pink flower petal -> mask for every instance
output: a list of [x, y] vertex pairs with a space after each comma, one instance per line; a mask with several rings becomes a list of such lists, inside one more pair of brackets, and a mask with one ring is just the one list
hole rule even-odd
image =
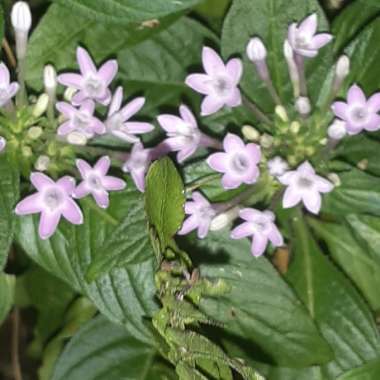
[[192, 198], [197, 204], [202, 205], [205, 207], [208, 207], [209, 205], [209, 201], [199, 192], [197, 191], [192, 194]]
[[366, 126], [364, 128], [365, 130], [370, 131], [376, 131], [380, 129], [380, 116], [377, 114], [373, 114], [375, 115], [372, 115], [370, 120]]
[[317, 26], [318, 22], [316, 13], [314, 13], [307, 17], [299, 24], [298, 29], [299, 32], [304, 33], [311, 36], [315, 34], [317, 30]]
[[306, 161], [300, 165], [299, 166], [297, 169], [297, 171], [303, 175], [309, 176], [313, 176], [315, 175], [315, 171], [311, 164], [307, 161]]
[[9, 98], [12, 98], [18, 91], [20, 87], [18, 83], [17, 82], [13, 82], [9, 85], [8, 90], [8, 94]]
[[144, 192], [145, 190], [145, 172], [143, 171], [132, 171], [131, 174], [133, 180], [137, 188], [140, 192]]
[[69, 195], [72, 195], [75, 189], [75, 180], [73, 177], [69, 176], [64, 176], [59, 179], [56, 184], [62, 189]]
[[282, 202], [283, 208], [291, 208], [298, 204], [301, 200], [301, 195], [293, 186], [289, 186], [285, 191]]
[[154, 131], [154, 126], [152, 124], [144, 122], [126, 122], [124, 125], [125, 128], [128, 133], [133, 134], [141, 134], [151, 132], [153, 129]]
[[9, 85], [10, 81], [10, 76], [9, 71], [6, 65], [2, 62], [0, 64], [0, 83], [5, 87], [7, 87]]
[[343, 120], [345, 120], [347, 119], [349, 107], [345, 102], [337, 101], [332, 104], [332, 110], [336, 116]]
[[290, 185], [290, 184], [294, 179], [296, 175], [297, 177], [297, 172], [295, 171], [290, 171], [278, 177], [279, 182], [285, 185]]
[[41, 239], [45, 240], [52, 236], [54, 233], [57, 227], [60, 220], [61, 216], [60, 212], [55, 212], [51, 213], [47, 212], [42, 212], [41, 215], [39, 225], [39, 235]]
[[92, 171], [92, 167], [85, 161], [81, 159], [77, 159], [76, 161], [76, 165], [82, 177], [83, 178], [84, 178]]
[[39, 191], [43, 190], [45, 187], [55, 185], [55, 182], [50, 178], [44, 174], [39, 172], [34, 172], [30, 174], [30, 179], [34, 187]]
[[239, 59], [235, 58], [228, 61], [226, 66], [226, 70], [233, 83], [233, 84], [237, 85], [240, 81], [243, 72], [243, 68], [242, 61]]
[[174, 115], [166, 114], [162, 114], [164, 115], [159, 115], [157, 118], [158, 122], [163, 129], [167, 132], [171, 133], [175, 133], [180, 125], [183, 125], [183, 120], [178, 117]]
[[59, 126], [57, 131], [58, 135], [63, 136], [67, 135], [68, 134], [74, 130], [75, 128], [70, 121], [66, 121], [68, 122], [65, 122]]
[[100, 67], [100, 68], [98, 72], [99, 77], [103, 80], [104, 84], [108, 87], [108, 86], [112, 81], [116, 75], [118, 70], [118, 64], [116, 60], [110, 60], [106, 62]]
[[15, 209], [15, 213], [18, 215], [26, 215], [31, 214], [38, 213], [42, 211], [43, 207], [41, 207], [40, 196], [39, 192], [34, 194], [30, 195], [25, 198], [18, 203]]
[[198, 228], [198, 220], [196, 216], [194, 215], [192, 215], [186, 219], [183, 224], [181, 229], [178, 232], [179, 235], [185, 235]]
[[251, 166], [247, 171], [243, 177], [242, 175], [242, 182], [246, 183], [247, 184], [252, 184], [256, 182], [259, 177], [260, 173], [258, 166], [252, 165]]
[[64, 102], [57, 102], [56, 105], [56, 109], [66, 117], [69, 118], [73, 115], [74, 115], [77, 110], [72, 106], [68, 103]]
[[239, 106], [242, 104], [242, 100], [241, 95], [239, 88], [235, 87], [231, 92], [231, 93], [230, 97], [226, 100], [226, 105], [232, 108], [235, 107]]
[[211, 221], [207, 220], [202, 220], [198, 227], [197, 233], [197, 237], [200, 239], [204, 239], [207, 235], [209, 231]]
[[206, 96], [201, 105], [201, 115], [203, 116], [207, 116], [217, 112], [218, 111], [224, 106], [224, 102], [219, 98], [212, 95], [207, 95], [209, 96]]
[[186, 85], [188, 86], [197, 92], [198, 92], [205, 95], [210, 93], [210, 82], [211, 80], [209, 76], [204, 74], [192, 74], [188, 76], [187, 77], [185, 81]]
[[83, 182], [79, 184], [76, 188], [73, 193], [73, 196], [78, 199], [84, 198], [86, 196], [91, 192], [85, 180]]
[[95, 118], [92, 118], [91, 128], [92, 132], [100, 135], [104, 134], [106, 132], [106, 128], [103, 122], [102, 122], [97, 118], [93, 117]]
[[321, 206], [321, 195], [316, 191], [308, 191], [303, 194], [302, 199], [306, 209], [312, 213], [317, 214], [319, 213]]
[[82, 212], [80, 208], [74, 200], [69, 198], [66, 202], [64, 209], [62, 210], [62, 214], [64, 218], [68, 221], [73, 224], [78, 225], [83, 223], [83, 216]]
[[252, 208], [246, 208], [241, 210], [240, 210], [239, 214], [240, 218], [241, 218], [249, 222], [253, 222], [254, 221], [258, 218], [260, 218], [262, 213], [259, 211]]
[[293, 23], [289, 26], [288, 31], [288, 41], [292, 48], [294, 48], [296, 44], [296, 36], [298, 31], [296, 23]]
[[177, 159], [178, 163], [182, 163], [187, 159], [194, 154], [197, 149], [198, 145], [194, 144], [180, 150], [177, 155]]
[[126, 187], [126, 183], [122, 180], [118, 178], [111, 176], [104, 176], [106, 177], [102, 178], [102, 184], [105, 188], [106, 190], [113, 191], [117, 191], [122, 190]]
[[81, 105], [84, 100], [86, 100], [86, 96], [84, 92], [80, 90], [76, 93], [74, 95], [71, 100], [71, 103], [76, 106], [77, 106]]
[[273, 246], [278, 247], [283, 246], [284, 244], [283, 236], [282, 235], [276, 226], [273, 224], [269, 233], [268, 232], [268, 237]]
[[207, 74], [212, 76], [217, 75], [222, 72], [223, 74], [225, 71], [225, 67], [224, 63], [218, 54], [212, 49], [208, 47], [203, 47], [202, 56], [202, 60], [204, 68]]
[[111, 92], [108, 88], [104, 90], [104, 95], [96, 99], [97, 102], [105, 106], [108, 106], [112, 98], [112, 96]]
[[316, 182], [315, 182], [317, 190], [320, 192], [325, 193], [331, 192], [334, 188], [334, 186], [331, 182], [320, 176], [316, 176]]
[[230, 133], [228, 133], [224, 139], [223, 141], [223, 145], [224, 149], [227, 153], [240, 152], [245, 149], [245, 145], [242, 139], [238, 136], [234, 134]]
[[103, 208], [107, 208], [109, 205], [109, 196], [107, 192], [105, 191], [94, 191], [96, 192], [92, 192], [93, 198], [94, 196], [95, 201], [99, 207]]
[[238, 188], [241, 184], [242, 183], [241, 179], [234, 177], [227, 173], [226, 175], [225, 173], [221, 180], [223, 188], [228, 190], [229, 189], [233, 189]]
[[367, 105], [373, 112], [377, 112], [376, 113], [380, 111], [380, 92], [374, 94], [368, 99], [367, 104]]
[[365, 106], [366, 104], [366, 98], [364, 93], [359, 86], [355, 84], [356, 85], [351, 86], [348, 92], [347, 99], [349, 105], [355, 104]]
[[255, 234], [252, 241], [251, 250], [252, 255], [253, 255], [256, 257], [258, 257], [262, 255], [265, 251], [266, 247], [268, 243], [268, 239], [267, 236], [258, 234]]
[[120, 112], [121, 112], [122, 117], [123, 121], [127, 121], [128, 120], [135, 114], [141, 110], [145, 103], [145, 98], [143, 97], [138, 97], [140, 98], [136, 98], [123, 107]]
[[252, 143], [248, 143], [245, 148], [246, 150], [250, 156], [250, 161], [255, 164], [259, 163], [261, 159], [261, 151], [260, 147], [256, 144]]
[[241, 239], [250, 236], [254, 234], [255, 230], [252, 224], [247, 222], [244, 222], [232, 230], [230, 235], [232, 239]]
[[192, 214], [196, 212], [198, 208], [197, 209], [197, 204], [198, 203], [189, 201], [185, 203], [184, 209], [186, 214]]
[[94, 171], [95, 169], [101, 176], [105, 176], [109, 170], [111, 163], [110, 157], [108, 156], [103, 156], [97, 161], [94, 167]]
[[210, 155], [207, 159], [207, 164], [214, 170], [223, 173], [227, 171], [228, 169], [229, 159], [229, 155], [225, 153], [215, 153]]
[[312, 42], [311, 40], [310, 46], [311, 48], [317, 50], [323, 47], [329, 43], [333, 38], [334, 37], [330, 34], [326, 33], [320, 33], [313, 37]]
[[93, 61], [87, 51], [81, 47], [77, 47], [77, 59], [82, 75], [85, 75], [89, 73], [96, 74], [97, 70], [95, 65]]
[[83, 77], [79, 74], [71, 73], [64, 73], [66, 74], [61, 74], [57, 76], [57, 80], [60, 84], [77, 89], [80, 89], [82, 86]]
[[116, 90], [114, 94], [109, 108], [108, 115], [109, 116], [113, 115], [115, 113], [120, 110], [123, 98], [123, 89], [120, 85]]
[[187, 106], [183, 105], [181, 105], [179, 109], [179, 112], [182, 119], [187, 123], [196, 128], [197, 128], [197, 122], [193, 114]]
[[95, 102], [89, 99], [85, 99], [81, 104], [80, 110], [81, 112], [85, 112], [89, 114], [89, 115], [93, 115], [93, 114], [95, 110]]

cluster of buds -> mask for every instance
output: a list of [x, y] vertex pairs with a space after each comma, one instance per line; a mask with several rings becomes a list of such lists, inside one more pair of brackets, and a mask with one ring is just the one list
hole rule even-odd
[[[151, 162], [174, 151], [180, 165], [201, 149], [209, 151], [206, 162], [213, 171], [221, 174], [221, 185], [225, 190], [236, 189], [243, 185], [248, 188], [227, 203], [210, 203], [199, 191], [195, 191], [185, 205], [186, 219], [178, 234], [184, 235], [196, 229], [199, 238], [205, 238], [210, 230], [217, 230], [230, 226], [240, 217], [243, 221], [230, 231], [232, 240], [252, 236], [252, 254], [257, 257], [263, 254], [269, 242], [277, 248], [285, 243], [276, 223], [273, 211], [247, 208], [244, 204], [262, 179], [268, 177], [282, 199], [283, 209], [301, 204], [314, 215], [320, 212], [323, 194], [333, 191], [334, 184], [318, 174], [311, 163], [321, 141], [329, 139], [336, 142], [345, 136], [380, 129], [380, 94], [375, 94], [367, 100], [361, 89], [356, 84], [350, 88], [346, 102], [339, 101], [332, 104], [331, 109], [336, 118], [332, 123], [314, 131], [310, 128], [313, 118], [313, 105], [309, 98], [304, 67], [306, 60], [317, 56], [319, 51], [333, 39], [329, 33], [317, 33], [317, 14], [312, 14], [299, 23], [290, 24], [284, 47], [284, 53], [294, 96], [294, 112], [285, 109], [273, 83], [267, 61], [267, 52], [264, 42], [257, 36], [248, 41], [246, 53], [273, 100], [274, 110], [272, 117], [262, 113], [257, 105], [245, 98], [239, 87], [244, 70], [241, 59], [234, 58], [225, 62], [211, 47], [204, 47], [202, 54], [203, 72], [188, 75], [185, 82], [190, 88], [204, 96], [201, 106], [201, 116], [210, 116], [225, 107], [234, 108], [245, 104], [273, 132], [262, 134], [251, 126], [242, 126], [242, 136], [227, 132], [222, 142], [208, 135], [199, 128], [197, 119], [188, 106], [181, 104], [178, 114], [162, 114], [157, 117], [157, 123], [166, 135], [165, 139], [154, 147], [145, 147], [139, 136], [154, 130], [154, 124], [132, 120], [145, 104], [145, 98], [138, 97], [123, 105], [123, 88], [118, 86], [112, 95], [112, 82], [119, 71], [116, 60], [108, 60], [98, 68], [87, 51], [81, 47], [76, 48], [79, 73], [63, 73], [57, 76], [52, 66], [46, 66], [44, 71], [45, 99], [43, 112], [48, 109], [48, 119], [54, 120], [55, 109], [60, 112], [59, 125], [56, 129], [55, 141], [63, 141], [67, 144], [86, 145], [94, 138], [109, 135], [131, 145], [130, 153], [123, 154], [122, 170], [130, 174], [138, 190], [143, 192], [145, 188], [145, 176]], [[77, 187], [74, 178], [66, 176], [56, 181], [41, 173], [33, 172], [30, 179], [38, 192], [25, 198], [16, 207], [16, 214], [41, 213], [40, 236], [45, 239], [53, 234], [62, 215], [71, 223], [80, 224], [84, 218], [75, 200], [91, 194], [99, 207], [106, 208], [109, 204], [108, 192], [125, 188], [125, 181], [107, 175], [111, 162], [109, 156], [103, 156], [93, 167], [81, 158], [75, 161], [82, 181]], [[30, 27], [30, 18], [20, 15], [21, 10], [28, 9], [24, 2], [15, 4], [13, 22], [16, 34], [17, 56], [20, 62], [25, 55], [27, 35]], [[0, 105], [6, 110], [12, 98], [25, 83], [10, 82], [8, 70], [3, 63], [0, 67]], [[337, 62], [330, 98], [335, 99], [349, 71], [349, 58], [343, 55]], [[46, 170], [49, 164], [49, 157], [41, 154], [36, 163], [37, 170]], [[64, 101], [56, 101], [57, 82], [67, 87]], [[107, 116], [103, 119], [96, 113], [98, 105], [108, 107]], [[288, 114], [299, 116], [294, 120], [290, 120]], [[0, 145], [5, 147], [5, 139]]]

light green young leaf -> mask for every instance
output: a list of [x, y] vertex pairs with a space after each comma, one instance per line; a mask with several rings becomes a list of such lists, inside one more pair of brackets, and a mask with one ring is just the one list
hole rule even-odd
[[[129, 182], [125, 191], [114, 193], [110, 198], [110, 207], [106, 211], [99, 208], [90, 200], [83, 200], [82, 207], [84, 218], [84, 224], [80, 226], [73, 226], [62, 220], [57, 231], [49, 240], [43, 241], [38, 237], [38, 217], [23, 217], [19, 219], [17, 234], [18, 242], [29, 256], [45, 269], [63, 280], [75, 289], [88, 297], [106, 317], [115, 322], [127, 325], [141, 340], [150, 337], [150, 332], [144, 322], [143, 318], [150, 315], [157, 308], [154, 300], [155, 288], [153, 279], [154, 275], [154, 257], [148, 237], [146, 222], [144, 214], [142, 197], [140, 193], [133, 189], [133, 185]], [[86, 279], [87, 271], [96, 258], [109, 255], [116, 268], [104, 271], [96, 281], [89, 283]]]
[[[327, 21], [317, 1], [313, 0], [258, 0], [254, 1], [240, 0], [235, 0], [232, 5], [224, 22], [222, 38], [222, 51], [225, 58], [238, 55], [244, 59], [244, 73], [241, 85], [246, 94], [264, 110], [273, 114], [274, 104], [267, 90], [256, 73], [253, 65], [246, 56], [246, 47], [251, 37], [256, 36], [260, 37], [266, 45], [268, 52], [268, 63], [274, 84], [284, 104], [293, 103], [291, 85], [288, 74], [287, 64], [283, 55], [283, 44], [287, 36], [288, 27], [292, 22], [299, 21], [313, 12], [317, 12], [319, 19], [319, 29], [324, 30], [328, 29]], [[320, 91], [322, 81], [331, 66], [330, 48], [326, 47], [320, 52], [319, 57], [309, 61], [306, 65], [306, 73], [310, 95], [313, 100], [317, 97]]]
[[153, 379], [160, 379], [160, 375], [164, 375], [171, 379], [176, 379], [169, 367], [164, 368], [162, 363], [156, 360], [156, 356], [157, 352], [154, 346], [153, 342], [146, 343], [139, 340], [134, 337], [129, 330], [111, 323], [102, 317], [98, 317], [85, 325], [73, 338], [66, 347], [63, 353], [56, 364], [52, 380], [64, 380], [68, 379], [73, 380], [96, 380], [100, 379], [115, 380], [123, 379], [128, 380]]
[[[201, 262], [200, 268], [202, 276], [212, 279], [222, 278], [232, 288], [231, 292], [217, 298], [206, 298], [201, 303], [201, 310], [210, 317], [223, 323], [223, 334], [219, 335], [230, 356], [241, 357], [246, 359], [274, 363], [290, 367], [303, 367], [313, 364], [326, 362], [332, 358], [330, 348], [320, 334], [304, 307], [266, 258], [262, 257], [257, 259], [251, 256], [248, 239], [236, 241], [231, 240], [226, 234], [220, 232], [208, 235], [206, 240], [195, 243], [199, 250], [198, 258]], [[196, 252], [193, 246], [192, 252]]]
[[8, 275], [4, 273], [0, 273], [0, 326], [8, 314], [13, 305], [14, 301], [14, 294], [16, 279], [14, 275]]
[[340, 380], [374, 380], [378, 378], [380, 371], [380, 359], [376, 359], [376, 360], [371, 361], [358, 368], [356, 368], [350, 371], [345, 373], [337, 379]]
[[146, 177], [145, 208], [150, 224], [155, 227], [159, 238], [163, 247], [168, 246], [171, 240], [182, 224], [184, 216], [184, 208], [185, 198], [182, 180], [172, 161], [167, 156], [152, 164]]
[[286, 277], [308, 309], [311, 316], [317, 324], [322, 334], [329, 344], [334, 353], [334, 360], [322, 368], [323, 372], [328, 379], [334, 379], [345, 371], [361, 365], [370, 360], [376, 358], [379, 354], [380, 345], [379, 334], [368, 306], [352, 285], [328, 260], [322, 253], [310, 232], [300, 211], [292, 219], [291, 223], [293, 231], [292, 238], [294, 244], [293, 259]]
[[149, 21], [154, 20], [189, 9], [204, 0], [182, 0], [178, 1], [158, 0], [140, 0], [136, 2], [135, 0], [121, 0], [117, 1], [101, 0], [52, 0], [55, 2], [63, 5], [68, 8], [70, 12], [82, 14], [88, 18], [100, 22], [106, 22], [127, 25], [131, 24], [135, 25], [140, 23], [143, 28]]

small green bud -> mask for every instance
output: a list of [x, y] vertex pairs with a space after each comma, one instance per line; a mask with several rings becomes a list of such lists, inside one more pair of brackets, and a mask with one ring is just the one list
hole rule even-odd
[[42, 128], [37, 126], [34, 126], [30, 128], [27, 133], [28, 137], [33, 140], [36, 140], [41, 136], [42, 132]]
[[298, 133], [301, 127], [300, 123], [297, 121], [293, 121], [290, 126], [290, 129], [291, 133], [295, 134], [299, 134]]
[[72, 98], [77, 91], [77, 90], [71, 87], [69, 87], [65, 90], [64, 95], [64, 99], [69, 102], [71, 102]]
[[328, 179], [333, 183], [335, 187], [337, 187], [341, 185], [341, 181], [339, 176], [335, 173], [329, 173], [327, 176]]
[[260, 138], [260, 145], [264, 148], [270, 148], [273, 144], [274, 139], [271, 135], [264, 133]]
[[49, 157], [45, 155], [42, 155], [38, 157], [37, 161], [36, 161], [34, 166], [36, 170], [40, 171], [44, 171], [48, 169], [50, 163], [50, 159]]
[[278, 104], [275, 108], [275, 112], [278, 117], [284, 122], [288, 122], [289, 120], [286, 110], [283, 106], [279, 105]]
[[244, 125], [242, 128], [242, 133], [244, 137], [248, 140], [253, 141], [258, 141], [260, 138], [260, 133], [253, 127], [249, 125]]
[[364, 171], [365, 170], [368, 168], [368, 159], [363, 159], [357, 163], [357, 166], [359, 169]]
[[33, 154], [32, 149], [28, 146], [24, 146], [21, 151], [22, 151], [22, 155], [25, 157], [31, 157]]
[[311, 156], [315, 154], [315, 148], [313, 147], [309, 147], [311, 146], [305, 148], [305, 153], [307, 156]]
[[35, 106], [34, 107], [32, 112], [33, 116], [37, 118], [43, 115], [46, 111], [48, 106], [49, 101], [49, 97], [47, 94], [43, 94], [41, 95], [40, 95]]
[[297, 164], [297, 158], [295, 156], [291, 155], [287, 157], [287, 160], [290, 165], [293, 166]]

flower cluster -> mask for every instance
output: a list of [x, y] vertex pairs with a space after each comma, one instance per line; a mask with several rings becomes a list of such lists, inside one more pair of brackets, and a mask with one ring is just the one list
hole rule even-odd
[[[321, 170], [315, 157], [317, 152], [333, 148], [343, 136], [380, 129], [380, 92], [367, 99], [360, 86], [354, 85], [349, 89], [346, 102], [337, 100], [320, 111], [330, 116], [323, 128], [313, 128], [313, 105], [308, 95], [305, 65], [307, 60], [316, 57], [321, 49], [331, 42], [333, 35], [318, 32], [317, 14], [311, 14], [299, 23], [290, 24], [284, 44], [284, 55], [294, 95], [294, 111], [286, 109], [273, 83], [267, 61], [268, 55], [264, 42], [256, 35], [247, 43], [246, 54], [274, 102], [274, 115], [265, 115], [239, 88], [243, 75], [243, 61], [234, 57], [225, 63], [215, 50], [204, 46], [202, 53], [203, 72], [188, 75], [184, 84], [203, 96], [200, 117], [207, 117], [225, 108], [232, 109], [244, 105], [253, 113], [260, 127], [264, 125], [269, 133], [261, 133], [251, 126], [242, 126], [242, 135], [227, 132], [221, 141], [203, 132], [196, 117], [187, 105], [181, 104], [177, 114], [162, 114], [157, 117], [157, 123], [166, 137], [154, 147], [145, 147], [141, 136], [154, 130], [152, 123], [133, 120], [135, 116], [145, 105], [145, 97], [138, 97], [123, 105], [123, 88], [118, 86], [113, 93], [112, 84], [119, 70], [116, 60], [108, 60], [98, 67], [84, 48], [78, 46], [76, 55], [80, 73], [62, 73], [57, 76], [53, 67], [47, 64], [44, 72], [45, 96], [40, 98], [33, 111], [36, 119], [50, 106], [50, 115], [54, 115], [54, 107], [60, 113], [56, 139], [66, 144], [91, 145], [91, 139], [108, 135], [130, 145], [129, 153], [122, 152], [115, 161], [123, 156], [122, 170], [130, 174], [138, 190], [145, 192], [145, 176], [152, 161], [175, 151], [178, 164], [182, 164], [200, 150], [207, 155], [206, 161], [211, 171], [220, 176], [220, 186], [226, 190], [235, 189], [238, 195], [223, 203], [212, 203], [199, 191], [194, 191], [185, 205], [186, 220], [178, 233], [183, 236], [196, 229], [199, 239], [205, 238], [210, 230], [217, 230], [232, 225], [238, 217], [244, 221], [231, 229], [231, 239], [252, 238], [252, 254], [257, 257], [263, 254], [269, 242], [275, 247], [283, 246], [284, 240], [275, 223], [273, 211], [248, 208], [258, 200], [254, 196], [257, 188], [267, 185], [275, 199], [282, 199], [282, 208], [291, 208], [301, 203], [311, 213], [318, 214], [322, 206], [322, 194], [331, 192], [335, 185], [317, 173]], [[61, 216], [75, 225], [83, 222], [82, 212], [75, 200], [91, 195], [99, 207], [106, 208], [109, 204], [108, 191], [123, 190], [126, 184], [123, 180], [107, 175], [111, 164], [110, 156], [102, 156], [93, 167], [81, 158], [74, 161], [82, 180], [77, 186], [73, 177], [65, 176], [55, 181], [43, 173], [33, 172], [30, 179], [37, 192], [25, 198], [15, 207], [18, 215], [41, 213], [39, 233], [43, 240], [53, 235]], [[13, 107], [12, 99], [19, 89], [25, 87], [23, 83], [11, 82], [8, 67], [0, 63], [0, 106], [5, 113]], [[27, 37], [30, 26], [29, 17], [19, 16], [20, 11], [26, 12], [25, 3], [14, 7], [15, 16], [11, 18], [15, 28], [18, 59], [24, 60]], [[329, 99], [335, 99], [349, 73], [350, 62], [347, 56], [341, 56], [337, 62]], [[49, 166], [49, 157], [41, 155], [34, 166], [44, 172]], [[57, 82], [67, 87], [64, 101], [55, 101]], [[98, 108], [108, 107], [105, 118], [99, 117]], [[28, 133], [35, 136], [41, 133], [32, 127]], [[0, 149], [5, 147], [6, 140], [2, 139]], [[293, 121], [288, 115], [296, 115]]]

